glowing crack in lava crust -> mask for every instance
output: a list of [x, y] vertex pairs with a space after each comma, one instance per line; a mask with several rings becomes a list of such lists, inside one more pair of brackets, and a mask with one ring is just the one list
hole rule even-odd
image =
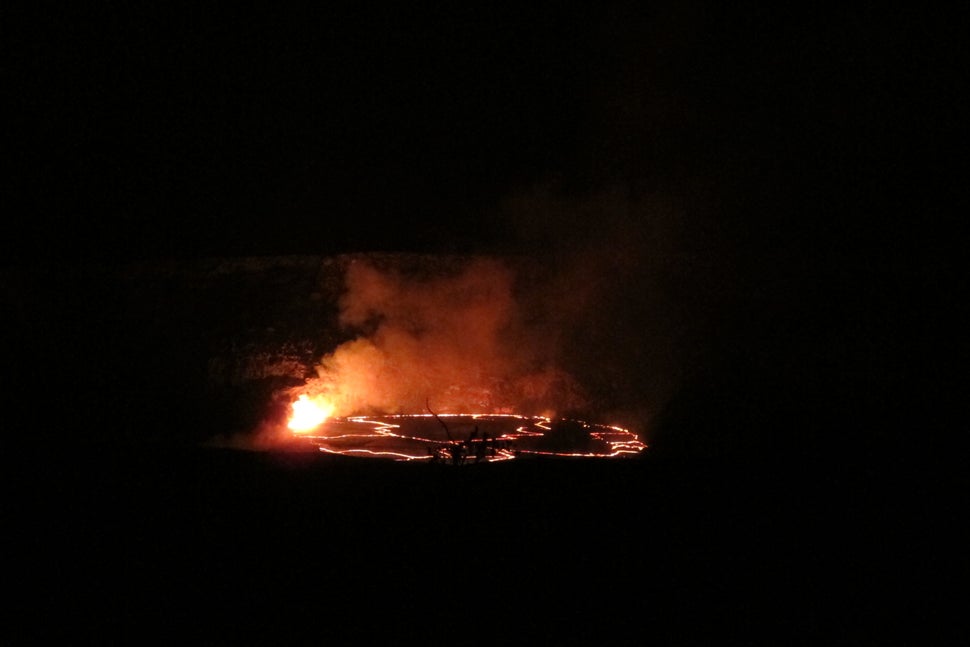
[[547, 417], [510, 414], [404, 414], [330, 418], [324, 405], [320, 408], [306, 396], [301, 396], [292, 406], [288, 427], [296, 437], [326, 453], [407, 461], [441, 462], [456, 465], [510, 460], [515, 458], [543, 456], [600, 458], [630, 457], [638, 454], [647, 447], [635, 434], [623, 428], [567, 419], [553, 420]]

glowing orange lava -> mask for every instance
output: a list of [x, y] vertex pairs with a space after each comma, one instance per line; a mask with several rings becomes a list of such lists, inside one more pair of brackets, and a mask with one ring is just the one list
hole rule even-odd
[[292, 413], [287, 426], [291, 430], [298, 433], [309, 432], [323, 424], [333, 414], [333, 406], [320, 398], [310, 399], [306, 394], [302, 394], [292, 405]]
[[530, 456], [609, 458], [634, 456], [647, 447], [635, 434], [621, 427], [595, 424], [576, 420], [554, 420], [547, 417], [508, 414], [423, 414], [339, 417], [332, 417], [333, 408], [324, 401], [301, 395], [293, 404], [288, 427], [299, 438], [314, 445], [321, 452], [351, 456], [377, 457], [399, 461], [416, 461], [438, 462], [456, 465], [501, 461]]

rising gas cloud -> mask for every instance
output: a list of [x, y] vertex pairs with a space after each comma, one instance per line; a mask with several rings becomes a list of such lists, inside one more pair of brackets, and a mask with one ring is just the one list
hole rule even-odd
[[508, 263], [496, 258], [475, 257], [437, 271], [416, 271], [398, 267], [381, 267], [360, 258], [347, 265], [344, 293], [340, 301], [340, 325], [355, 335], [322, 358], [315, 368], [316, 375], [297, 391], [329, 400], [337, 416], [368, 414], [419, 413], [431, 408], [437, 412], [519, 413], [548, 415], [583, 405], [584, 397], [576, 380], [556, 365], [556, 339], [518, 299], [516, 273]]

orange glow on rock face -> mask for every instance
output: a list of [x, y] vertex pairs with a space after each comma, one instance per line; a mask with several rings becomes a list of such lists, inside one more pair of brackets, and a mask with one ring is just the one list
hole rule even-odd
[[303, 393], [291, 406], [291, 414], [287, 426], [291, 430], [297, 433], [309, 432], [323, 424], [331, 415], [334, 407], [322, 398], [311, 398]]

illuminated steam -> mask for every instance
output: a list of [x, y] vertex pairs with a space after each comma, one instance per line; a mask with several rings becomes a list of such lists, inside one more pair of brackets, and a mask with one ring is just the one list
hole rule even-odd
[[440, 412], [454, 411], [488, 413], [550, 413], [581, 404], [582, 397], [574, 379], [555, 366], [555, 349], [549, 334], [529, 325], [515, 294], [515, 275], [507, 265], [495, 259], [471, 259], [459, 269], [435, 275], [415, 275], [400, 269], [384, 269], [359, 259], [348, 264], [344, 294], [340, 303], [340, 324], [357, 335], [322, 358], [315, 368], [317, 375], [298, 391], [331, 402], [336, 416], [376, 413], [414, 413], [426, 411], [428, 405]]

